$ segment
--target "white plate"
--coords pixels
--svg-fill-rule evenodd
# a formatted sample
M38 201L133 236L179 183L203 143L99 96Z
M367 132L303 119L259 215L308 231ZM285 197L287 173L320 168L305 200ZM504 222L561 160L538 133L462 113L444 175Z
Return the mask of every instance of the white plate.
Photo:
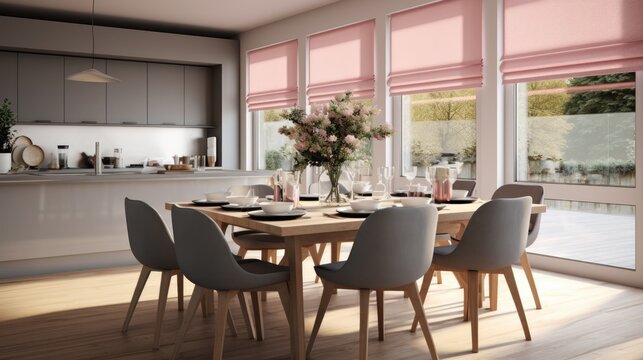
M39 146L35 145L29 145L22 151L22 158L25 164L29 166L38 166L43 162L44 158L44 151Z
M285 213L267 213L262 210L251 211L247 214L252 218L263 220L289 220L298 218L306 214L306 211L302 209L294 209L289 212Z

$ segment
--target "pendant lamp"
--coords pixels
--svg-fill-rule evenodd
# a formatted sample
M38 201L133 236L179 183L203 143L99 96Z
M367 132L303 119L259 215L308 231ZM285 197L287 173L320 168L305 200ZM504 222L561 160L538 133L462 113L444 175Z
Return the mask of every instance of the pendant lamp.
M95 0L92 0L91 34L92 36L92 68L70 75L65 79L73 81L96 83L109 83L121 80L106 74L94 68L94 12Z

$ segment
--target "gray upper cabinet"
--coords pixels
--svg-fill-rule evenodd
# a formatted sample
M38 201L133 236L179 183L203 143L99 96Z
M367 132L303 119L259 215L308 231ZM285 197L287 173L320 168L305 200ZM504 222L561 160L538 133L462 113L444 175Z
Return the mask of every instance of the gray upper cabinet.
M107 123L114 124L132 124L143 125L147 124L147 63L137 62L113 60L107 60L106 66L106 70L108 74L121 80L120 82L108 83L106 87L107 95Z
M148 124L159 125L184 125L184 66L180 65L161 64L151 63L148 66Z
M62 123L64 119L64 60L62 56L28 54L18 53L18 60L18 121L22 123Z
M66 80L65 85L65 105L64 109L65 113L65 123L88 124L102 124L106 123L106 84L100 83L90 83ZM65 57L65 78L75 73L92 68L92 59L75 57ZM105 60L99 59L93 61L93 67L101 71L105 72Z
M18 86L17 78L18 58L17 53L0 51L0 107L6 97L11 102L10 106L11 110L17 113L17 108Z
M200 66L185 66L185 125L192 126L207 126L211 127L215 124L212 118L212 99L213 95L212 90L212 73L211 68Z

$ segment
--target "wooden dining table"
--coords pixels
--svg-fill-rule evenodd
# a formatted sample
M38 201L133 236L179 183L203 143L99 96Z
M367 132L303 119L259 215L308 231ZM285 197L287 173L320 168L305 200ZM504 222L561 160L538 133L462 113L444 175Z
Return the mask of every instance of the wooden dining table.
M295 359L305 359L305 334L302 263L302 248L310 245L330 243L352 242L364 218L352 218L342 217L337 214L336 208L320 206L318 202L304 201L300 204L306 211L305 215L299 218L291 220L270 221L253 219L245 212L230 211L217 207L194 207L214 220L221 228L224 233L229 226L236 226L267 233L278 236L283 237L285 242L285 252L290 270L290 301L292 322L290 327L291 337L291 357ZM472 215L485 201L478 200L472 203L464 204L448 204L438 212L438 227L457 223L462 230ZM542 204L532 204L532 213L542 213L546 211L546 206ZM186 206L193 206L192 202L167 202L165 208L170 210L173 205ZM394 203L399 200L392 199L388 206L399 206Z

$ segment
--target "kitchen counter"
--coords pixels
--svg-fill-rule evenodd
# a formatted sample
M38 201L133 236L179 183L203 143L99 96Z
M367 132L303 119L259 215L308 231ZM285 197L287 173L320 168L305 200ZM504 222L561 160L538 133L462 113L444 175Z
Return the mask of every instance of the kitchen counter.
M94 175L93 169L31 172L0 176L0 198L2 202L0 209L0 278L9 278L58 272L138 264L130 251L125 218L124 201L126 197L143 200L159 212L171 233L171 214L163 208L166 202L205 199L205 193L225 191L233 185L256 184L266 184L271 171L250 171L211 169L202 172L153 174L141 173L141 169L107 169L101 176Z
M49 170L45 171L32 170L14 174L0 174L0 185L7 184L58 182L69 183L104 182L158 181L179 180L192 180L197 179L201 180L214 179L232 178L240 176L249 177L268 177L273 172L267 171L246 171L217 168L209 168L204 171L184 172L167 172L162 174L156 173L157 169L126 168L128 169L104 169L102 175L95 175L94 170L90 169Z

